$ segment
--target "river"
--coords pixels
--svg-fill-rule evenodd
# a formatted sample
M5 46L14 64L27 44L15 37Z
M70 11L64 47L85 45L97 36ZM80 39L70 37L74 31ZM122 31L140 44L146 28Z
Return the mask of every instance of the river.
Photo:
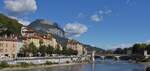
M144 67L145 69L144 65L140 64L136 64L119 61L119 62L114 61L116 62L112 61L108 61L106 62L98 62L90 64L80 64L76 65L64 66L53 67L45 68L38 68L34 69L22 70L13 70L16 71L144 71ZM12 69L11 71L13 71Z

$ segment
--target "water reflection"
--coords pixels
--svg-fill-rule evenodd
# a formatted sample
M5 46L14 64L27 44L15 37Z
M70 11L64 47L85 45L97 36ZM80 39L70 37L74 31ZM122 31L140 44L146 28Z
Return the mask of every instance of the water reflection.
M92 71L95 71L95 63L92 63Z
M116 62L112 61L114 62L110 62L108 61L109 62L105 61L107 62L101 62L89 64L80 64L76 65L64 66L55 67L47 68L40 68L28 70L13 70L16 71L144 71L144 65L138 64L133 64L125 62L119 61Z

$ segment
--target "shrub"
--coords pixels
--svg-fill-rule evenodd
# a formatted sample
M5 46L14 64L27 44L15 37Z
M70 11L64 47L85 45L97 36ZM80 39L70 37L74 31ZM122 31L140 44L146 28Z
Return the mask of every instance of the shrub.
M9 64L7 62L3 61L0 63L0 68L4 68L9 67Z
M66 61L67 64L71 62L67 61Z
M20 65L22 67L26 67L30 66L30 64L25 62L21 62Z
M49 65L54 64L52 62L48 61L46 61L45 65Z

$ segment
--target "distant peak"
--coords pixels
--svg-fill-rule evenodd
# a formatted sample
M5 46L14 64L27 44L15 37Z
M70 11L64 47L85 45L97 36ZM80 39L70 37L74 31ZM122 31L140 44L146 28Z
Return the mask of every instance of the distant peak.
M45 24L54 25L54 22L43 19L38 19L33 22L38 22L42 24Z

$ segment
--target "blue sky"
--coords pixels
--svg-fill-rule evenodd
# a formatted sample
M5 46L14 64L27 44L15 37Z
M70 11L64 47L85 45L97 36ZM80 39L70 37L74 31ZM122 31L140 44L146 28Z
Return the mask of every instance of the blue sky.
M125 47L137 42L149 42L150 38L150 0L29 0L32 2L22 2L25 1L30 1L28 0L11 0L15 2L20 1L17 3L13 3L9 2L10 0L0 0L0 12L2 12L10 16L12 16L26 24L39 18L45 19L51 21L57 22L62 28L66 27L67 24L71 24L70 25L68 30L73 30L70 32L74 32L79 34L71 37L84 43L86 43L92 45L97 46L101 48L108 49L120 47ZM23 7L19 7L19 11L17 8L14 4L18 4L19 5L18 3L24 3L20 6L25 5ZM69 29L72 28L71 25L73 26L77 26L78 27L73 27L75 29Z

